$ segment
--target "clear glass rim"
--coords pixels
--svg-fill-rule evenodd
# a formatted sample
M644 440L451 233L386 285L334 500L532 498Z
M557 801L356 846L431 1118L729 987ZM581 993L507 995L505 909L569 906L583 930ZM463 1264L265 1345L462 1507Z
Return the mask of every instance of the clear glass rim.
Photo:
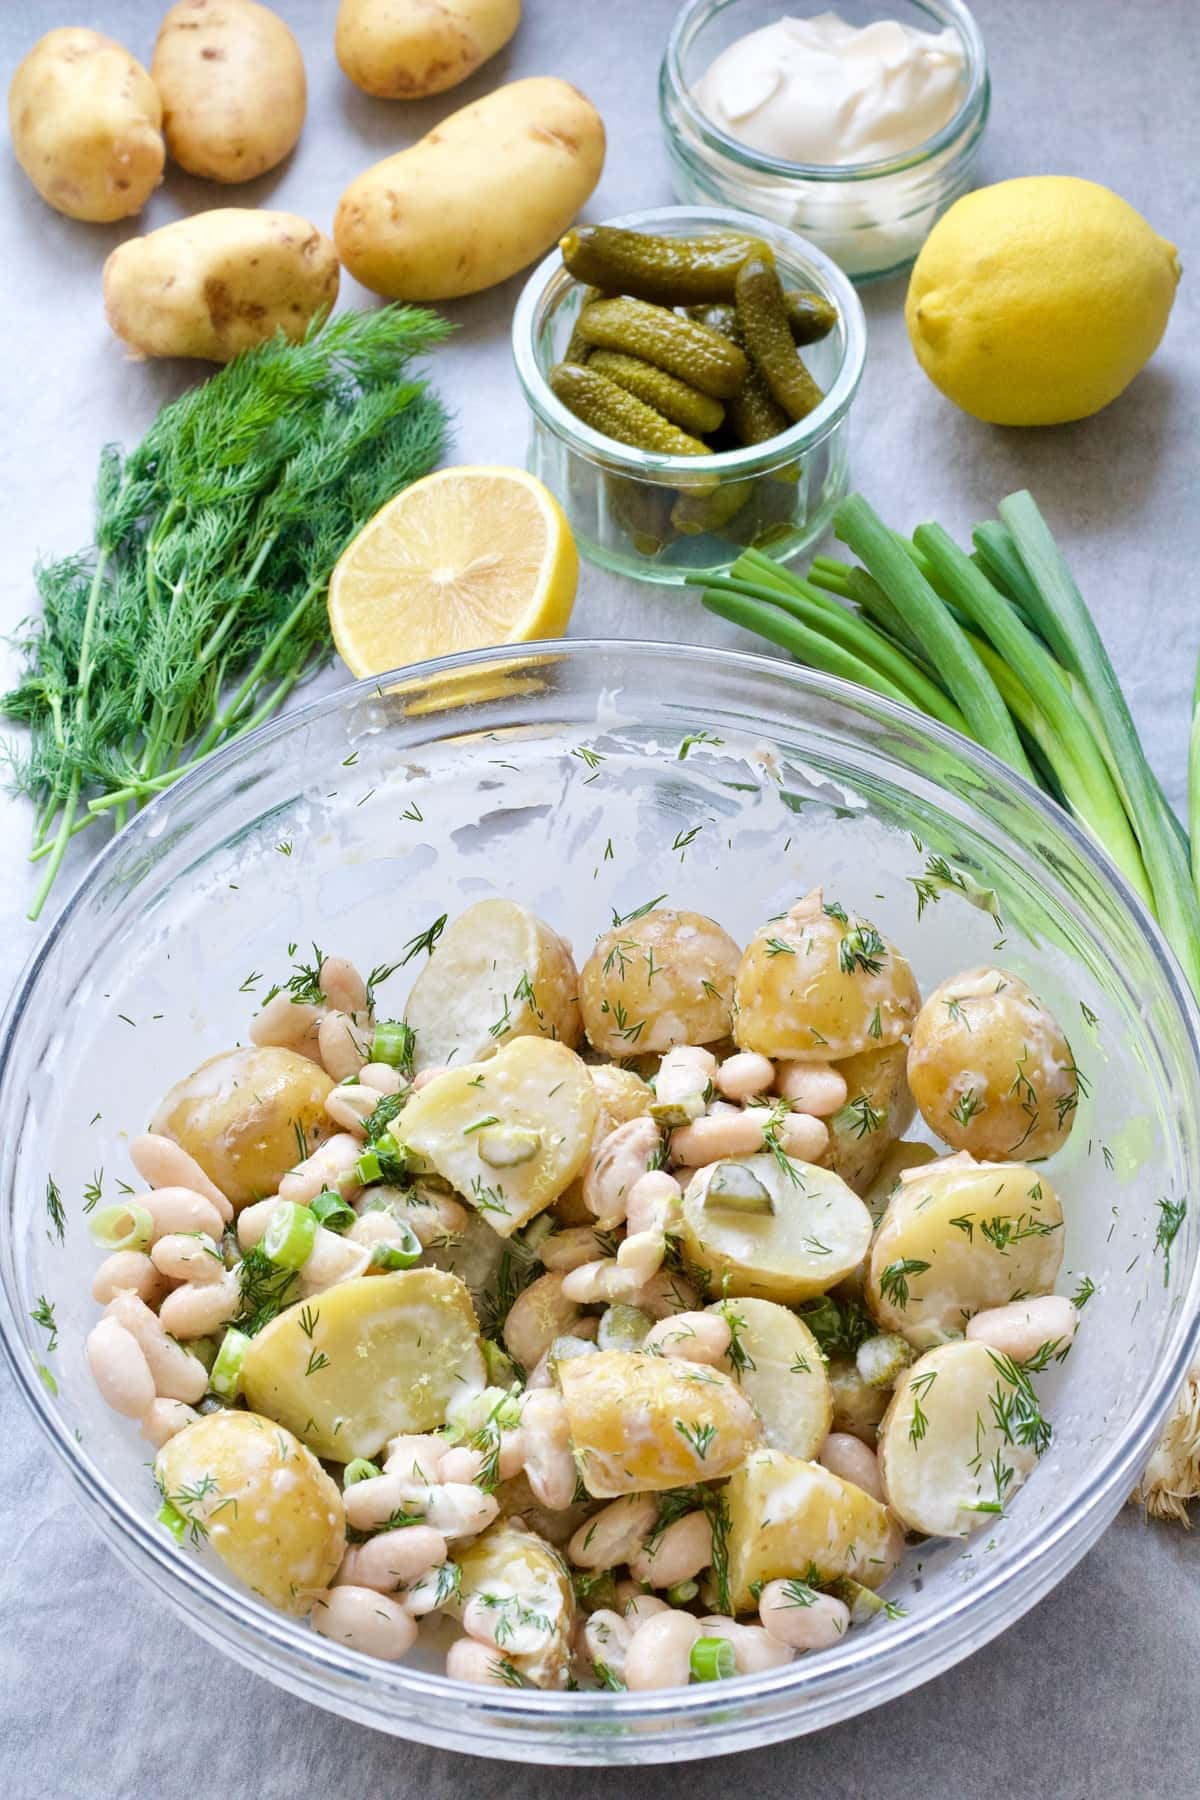
M732 230L785 245L792 256L814 269L823 295L838 307L846 343L837 376L817 409L766 444L716 452L704 458L653 454L625 446L584 424L554 395L537 360L537 337L547 306L577 283L565 268L557 248L539 263L524 285L513 315L512 344L517 373L528 405L543 424L578 453L612 472L674 486L694 484L697 475L748 477L767 472L812 450L842 422L858 389L866 360L866 317L853 284L835 262L810 241L780 225L732 208L680 204L624 214L603 223L627 229L652 229L668 221L691 222L699 229Z
M791 1720L850 1678L855 1684L838 1718L880 1703L949 1667L1019 1618L1089 1549L1131 1490L1200 1343L1200 1260L1171 1327L1168 1345L1138 1411L1113 1438L1088 1492L1077 1502L1057 1505L1003 1568L983 1574L968 1592L942 1606L934 1626L913 1616L866 1645L849 1638L806 1667L806 1659L764 1674L650 1694L471 1690L445 1676L376 1661L337 1645L243 1591L224 1587L199 1565L184 1558L164 1531L132 1507L92 1463L55 1411L27 1355L8 1287L0 1283L0 1339L17 1388L85 1500L99 1506L103 1532L139 1575L154 1575L192 1625L268 1677L280 1678L272 1654L284 1656L306 1699L338 1709L336 1701L383 1725L401 1701L427 1706L430 1723L471 1717L476 1732L488 1723L560 1728L542 1741L501 1734L493 1742L463 1741L461 1749L480 1754L562 1761L570 1728L603 1725L692 1728L690 1737L648 1734L640 1762L706 1753L701 1730L726 1728L731 1735L754 1723L757 1743L793 1734ZM445 656L343 686L313 700L217 752L145 808L97 857L24 967L0 1025L0 1092L6 1088L17 1026L43 967L75 920L138 840L154 838L172 803L191 798L318 718L393 687L412 689L435 678L561 659L667 661L687 666L702 683L705 670L736 669L884 724L914 731L1038 814L1104 882L1136 924L1185 1030L1194 1065L1200 1070L1200 1013L1156 924L1118 871L1066 813L986 751L937 723L848 683L767 656L653 641L556 639ZM572 1743L570 1761L632 1760L625 1755L603 1758L604 1745L630 1742L598 1733L583 1747ZM793 1713L768 1725L736 1708L791 1700Z
M983 37L972 13L961 0L913 0L925 11L957 31L966 53L967 91L959 108L942 129L910 150L893 157L841 165L799 163L772 157L735 139L719 128L696 104L683 76L682 59L696 30L718 12L737 4L739 0L685 0L672 24L660 70L660 101L664 125L677 145L680 141L668 107L678 108L699 140L712 152L756 174L797 182L801 181L833 185L869 181L901 173L922 165L969 136L972 142L986 119L990 101L990 80Z

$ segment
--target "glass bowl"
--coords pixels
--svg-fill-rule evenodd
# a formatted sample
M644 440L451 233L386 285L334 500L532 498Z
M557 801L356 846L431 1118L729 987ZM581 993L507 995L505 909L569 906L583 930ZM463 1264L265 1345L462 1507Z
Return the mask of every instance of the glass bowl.
M522 291L513 319L513 355L530 413L531 431L527 465L560 500L583 555L602 566L646 581L680 584L689 572L725 572L745 547L754 543L781 563L792 559L820 536L847 486L848 414L862 375L866 341L865 319L853 287L828 257L781 227L725 209L677 206L622 216L606 223L675 236L722 230L742 230L771 244L783 285L816 291L836 307L839 323L825 339L804 349L804 360L826 396L808 417L762 445L697 457L654 455L617 442L585 425L553 394L547 372L562 358L586 290L569 275L557 249L536 268ZM713 510L712 528L677 530L671 514L680 498ZM737 509L725 517L725 501Z
M841 165L811 165L774 158L745 145L719 128L695 102L693 88L718 54L732 42L779 19L783 10L776 0L686 0L673 23L660 73L659 102L676 197L685 202L734 206L786 226L814 242L857 282L902 271L912 262L937 219L969 188L989 111L990 85L982 36L972 14L960 0L846 0L835 9L846 23L861 27L883 18L928 31L956 30L966 54L961 103L953 118L936 134L909 152L881 160Z
M196 1631L249 1669L333 1712L416 1741L525 1762L626 1764L708 1757L813 1731L912 1688L970 1653L1020 1616L1077 1562L1121 1507L1156 1438L1197 1343L1200 1230L1193 1207L1166 1258L1155 1244L1159 1200L1190 1195L1200 1179L1200 1019L1156 930L1115 871L1065 815L964 739L860 691L761 657L669 646L588 641L463 655L336 691L228 747L157 799L99 858L18 983L0 1046L0 1326L17 1385L113 1549ZM1097 1286L1069 1361L1040 1379L1056 1437L1007 1515L967 1543L923 1543L888 1588L907 1616L854 1630L835 1648L763 1675L650 1695L465 1688L419 1662L375 1663L272 1611L158 1526L146 1442L103 1407L83 1362L95 1252L82 1217L84 1190L101 1169L106 1197L130 1171L125 1146L172 1080L241 1035L261 991L287 969L290 942L335 947L366 965L395 957L435 917L493 892L520 896L580 945L657 893L713 914L740 937L816 881L867 912L910 956L924 987L966 964L998 958L1028 979L1067 1025L1089 1088L1076 1129L1053 1171L1068 1214L1063 1292L1087 1275ZM991 913L952 892L918 917L913 883L935 852L995 896ZM57 1350L29 1315L42 1295L57 1308ZM45 1202L51 1172L66 1216L62 1244ZM397 1010L410 969L389 979L382 1001Z

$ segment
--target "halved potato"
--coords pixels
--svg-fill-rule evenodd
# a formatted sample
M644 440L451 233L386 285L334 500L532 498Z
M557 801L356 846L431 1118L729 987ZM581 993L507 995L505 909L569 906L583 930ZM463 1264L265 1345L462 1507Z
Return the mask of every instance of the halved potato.
M709 1200L708 1190L725 1164L713 1164L696 1172L683 1198L685 1255L708 1272L716 1288L728 1276L728 1293L794 1303L820 1295L848 1275L866 1254L871 1234L871 1218L859 1197L832 1171L767 1153L734 1159L765 1189L775 1210L761 1213L738 1210Z
M898 1139L887 1147L879 1167L870 1181L861 1191L861 1196L877 1224L882 1217L899 1184L902 1174L940 1160L938 1151L928 1144L916 1140Z
M554 1201L581 1171L590 1152L598 1111L597 1095L585 1063L563 1044L533 1035L514 1039L489 1060L451 1069L433 1078L410 1099L394 1128L406 1148L449 1183L504 1238Z
M861 1489L835 1476L819 1464L787 1455L775 1448L754 1451L724 1489L729 1518L728 1546L730 1587L735 1611L747 1611L756 1604L751 1585L785 1577L824 1582L846 1574L870 1588L878 1585L895 1566L891 1548L894 1531L886 1509Z
M336 1129L323 1107L334 1083L313 1060L281 1047L255 1047L227 1051L211 1058L168 1091L151 1121L150 1130L173 1139L187 1151L235 1206L275 1194L283 1176Z
M416 1268L344 1281L303 1306L290 1306L252 1340L242 1364L243 1389L250 1407L287 1426L319 1456L345 1464L356 1457L372 1458L395 1434L427 1432L444 1424L450 1401L487 1384L477 1322L467 1289L457 1278L437 1269Z
M532 1531L513 1520L499 1519L455 1558L461 1571L460 1595L455 1610L460 1613L474 1597L483 1596L498 1639L518 1641L517 1633L531 1619L547 1622L549 1641L534 1651L523 1653L504 1640L497 1643L497 1652L534 1686L545 1689L565 1688L570 1674L575 1608L574 1592L568 1568L555 1550Z
M474 903L448 925L412 989L405 1008L405 1019L416 1035L415 1070L481 1059L512 1038L528 1035L555 1038L573 1048L583 1033L578 999L579 979L569 948L551 927L522 905L498 897Z
M587 1037L596 1050L618 1059L664 1051L680 1043L707 1045L728 1036L734 981L740 955L738 945L715 921L699 913L659 907L610 929L599 938L580 975L580 998Z
M198 1537L204 1536L232 1572L271 1604L295 1616L308 1613L314 1597L330 1584L346 1550L345 1519L341 1493L308 1449L272 1419L241 1410L222 1410L194 1420L159 1449L154 1470L164 1496Z
M831 1428L833 1404L825 1360L815 1337L801 1319L785 1307L767 1300L744 1297L719 1302L707 1309L722 1316L732 1329L734 1355L721 1365L734 1377L762 1420L764 1441L770 1446L802 1459L814 1456Z
M1049 1435L1027 1377L1008 1360L979 1342L962 1340L931 1349L907 1370L898 1384L879 1433L878 1450L881 1479L892 1509L909 1529L934 1536L963 1537L992 1522L1031 1471Z
M913 1118L914 1106L906 1080L906 1048L903 1042L873 1047L835 1065L847 1082L847 1103L827 1121L830 1132L828 1164L859 1194L874 1180L892 1142L905 1130Z

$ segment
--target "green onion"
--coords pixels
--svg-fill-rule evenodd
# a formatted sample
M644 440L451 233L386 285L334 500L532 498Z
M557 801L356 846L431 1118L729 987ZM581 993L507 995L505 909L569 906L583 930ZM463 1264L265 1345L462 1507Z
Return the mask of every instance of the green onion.
M384 1132L372 1141L358 1158L355 1165L355 1178L363 1187L385 1179L385 1162L403 1163L404 1152L402 1147L390 1132Z
M407 1072L411 1072L415 1041L415 1033L405 1022L396 1020L376 1021L370 1060Z
M725 1637L700 1637L693 1644L690 1655L690 1671L694 1680L702 1682L731 1678L737 1672L733 1644Z
M370 1267L390 1270L411 1268L422 1256L421 1242L411 1227L402 1221L396 1221L394 1229L397 1240L374 1244L371 1252Z
M156 1520L170 1531L178 1544L182 1545L188 1526L187 1520L169 1500L165 1498L156 1515Z
M903 705L911 704L906 694L871 666L793 620L775 606L741 594L730 594L706 584L702 597L704 606L712 612L756 633L790 652L800 660L825 673L870 688L888 699Z
M296 1270L302 1267L312 1252L318 1229L318 1221L309 1207L289 1202L280 1202L274 1209L261 1242L262 1250L271 1263L280 1268Z
M240 1395L242 1363L252 1340L246 1333L234 1327L230 1327L225 1334L209 1373L209 1386L212 1392L226 1399L235 1399Z
M666 1597L671 1606L682 1606L686 1605L695 1599L699 1593L699 1584L694 1580L688 1580L675 1584L666 1590Z
M378 1478L382 1472L380 1468L372 1462L362 1457L358 1457L351 1460L344 1468L343 1483L345 1489L365 1480Z
M338 1193L327 1189L316 1196L309 1204L309 1209L320 1224L326 1229L340 1234L352 1227L358 1216Z
M100 1208L89 1219L89 1230L97 1245L111 1252L126 1250L144 1250L150 1245L154 1231L153 1217L145 1207L135 1204L114 1204Z

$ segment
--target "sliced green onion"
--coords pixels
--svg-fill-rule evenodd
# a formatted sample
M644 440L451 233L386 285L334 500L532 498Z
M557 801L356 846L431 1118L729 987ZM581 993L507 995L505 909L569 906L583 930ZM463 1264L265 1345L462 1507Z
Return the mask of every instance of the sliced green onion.
M103 1207L94 1213L89 1222L90 1234L99 1246L111 1252L126 1250L144 1250L150 1245L154 1231L153 1217L146 1208L136 1204L117 1204Z
M387 1270L408 1269L418 1262L422 1254L423 1247L415 1232L405 1222L397 1220L394 1225L395 1241L376 1243L371 1249L370 1266Z
M383 1020L375 1023L370 1060L407 1072L411 1069L415 1043L415 1033L405 1022L397 1020Z
M493 1340L484 1338L482 1345L486 1377L489 1384L507 1388L516 1380L516 1367L512 1360L499 1344Z
M296 1270L302 1267L312 1252L316 1239L319 1222L309 1207L289 1202L280 1202L274 1209L261 1242L262 1249L267 1258L278 1267Z
M178 1544L182 1545L187 1529L187 1520L169 1500L164 1498L155 1519L170 1531Z
M356 1221L357 1215L338 1193L326 1189L309 1203L309 1209L320 1225L326 1229L340 1234L349 1229Z
M702 1682L731 1678L736 1672L735 1656L732 1644L726 1637L701 1637L693 1644L690 1655L690 1671L694 1680Z
M699 1593L699 1584L694 1580L688 1580L675 1584L666 1590L666 1597L669 1603L674 1606L683 1606L694 1600ZM716 1640L724 1643L728 1640Z
M384 1179L384 1161L404 1162L404 1153L402 1147L390 1132L383 1132L360 1155L355 1165L355 1176L361 1185L367 1186Z
M234 1327L230 1327L225 1334L209 1373L209 1386L212 1392L225 1399L236 1399L241 1391L241 1376L243 1360L252 1340L246 1333Z
M344 1487L348 1488L365 1480L378 1478L382 1473L381 1469L372 1462L359 1456L351 1460L345 1467L343 1477Z

